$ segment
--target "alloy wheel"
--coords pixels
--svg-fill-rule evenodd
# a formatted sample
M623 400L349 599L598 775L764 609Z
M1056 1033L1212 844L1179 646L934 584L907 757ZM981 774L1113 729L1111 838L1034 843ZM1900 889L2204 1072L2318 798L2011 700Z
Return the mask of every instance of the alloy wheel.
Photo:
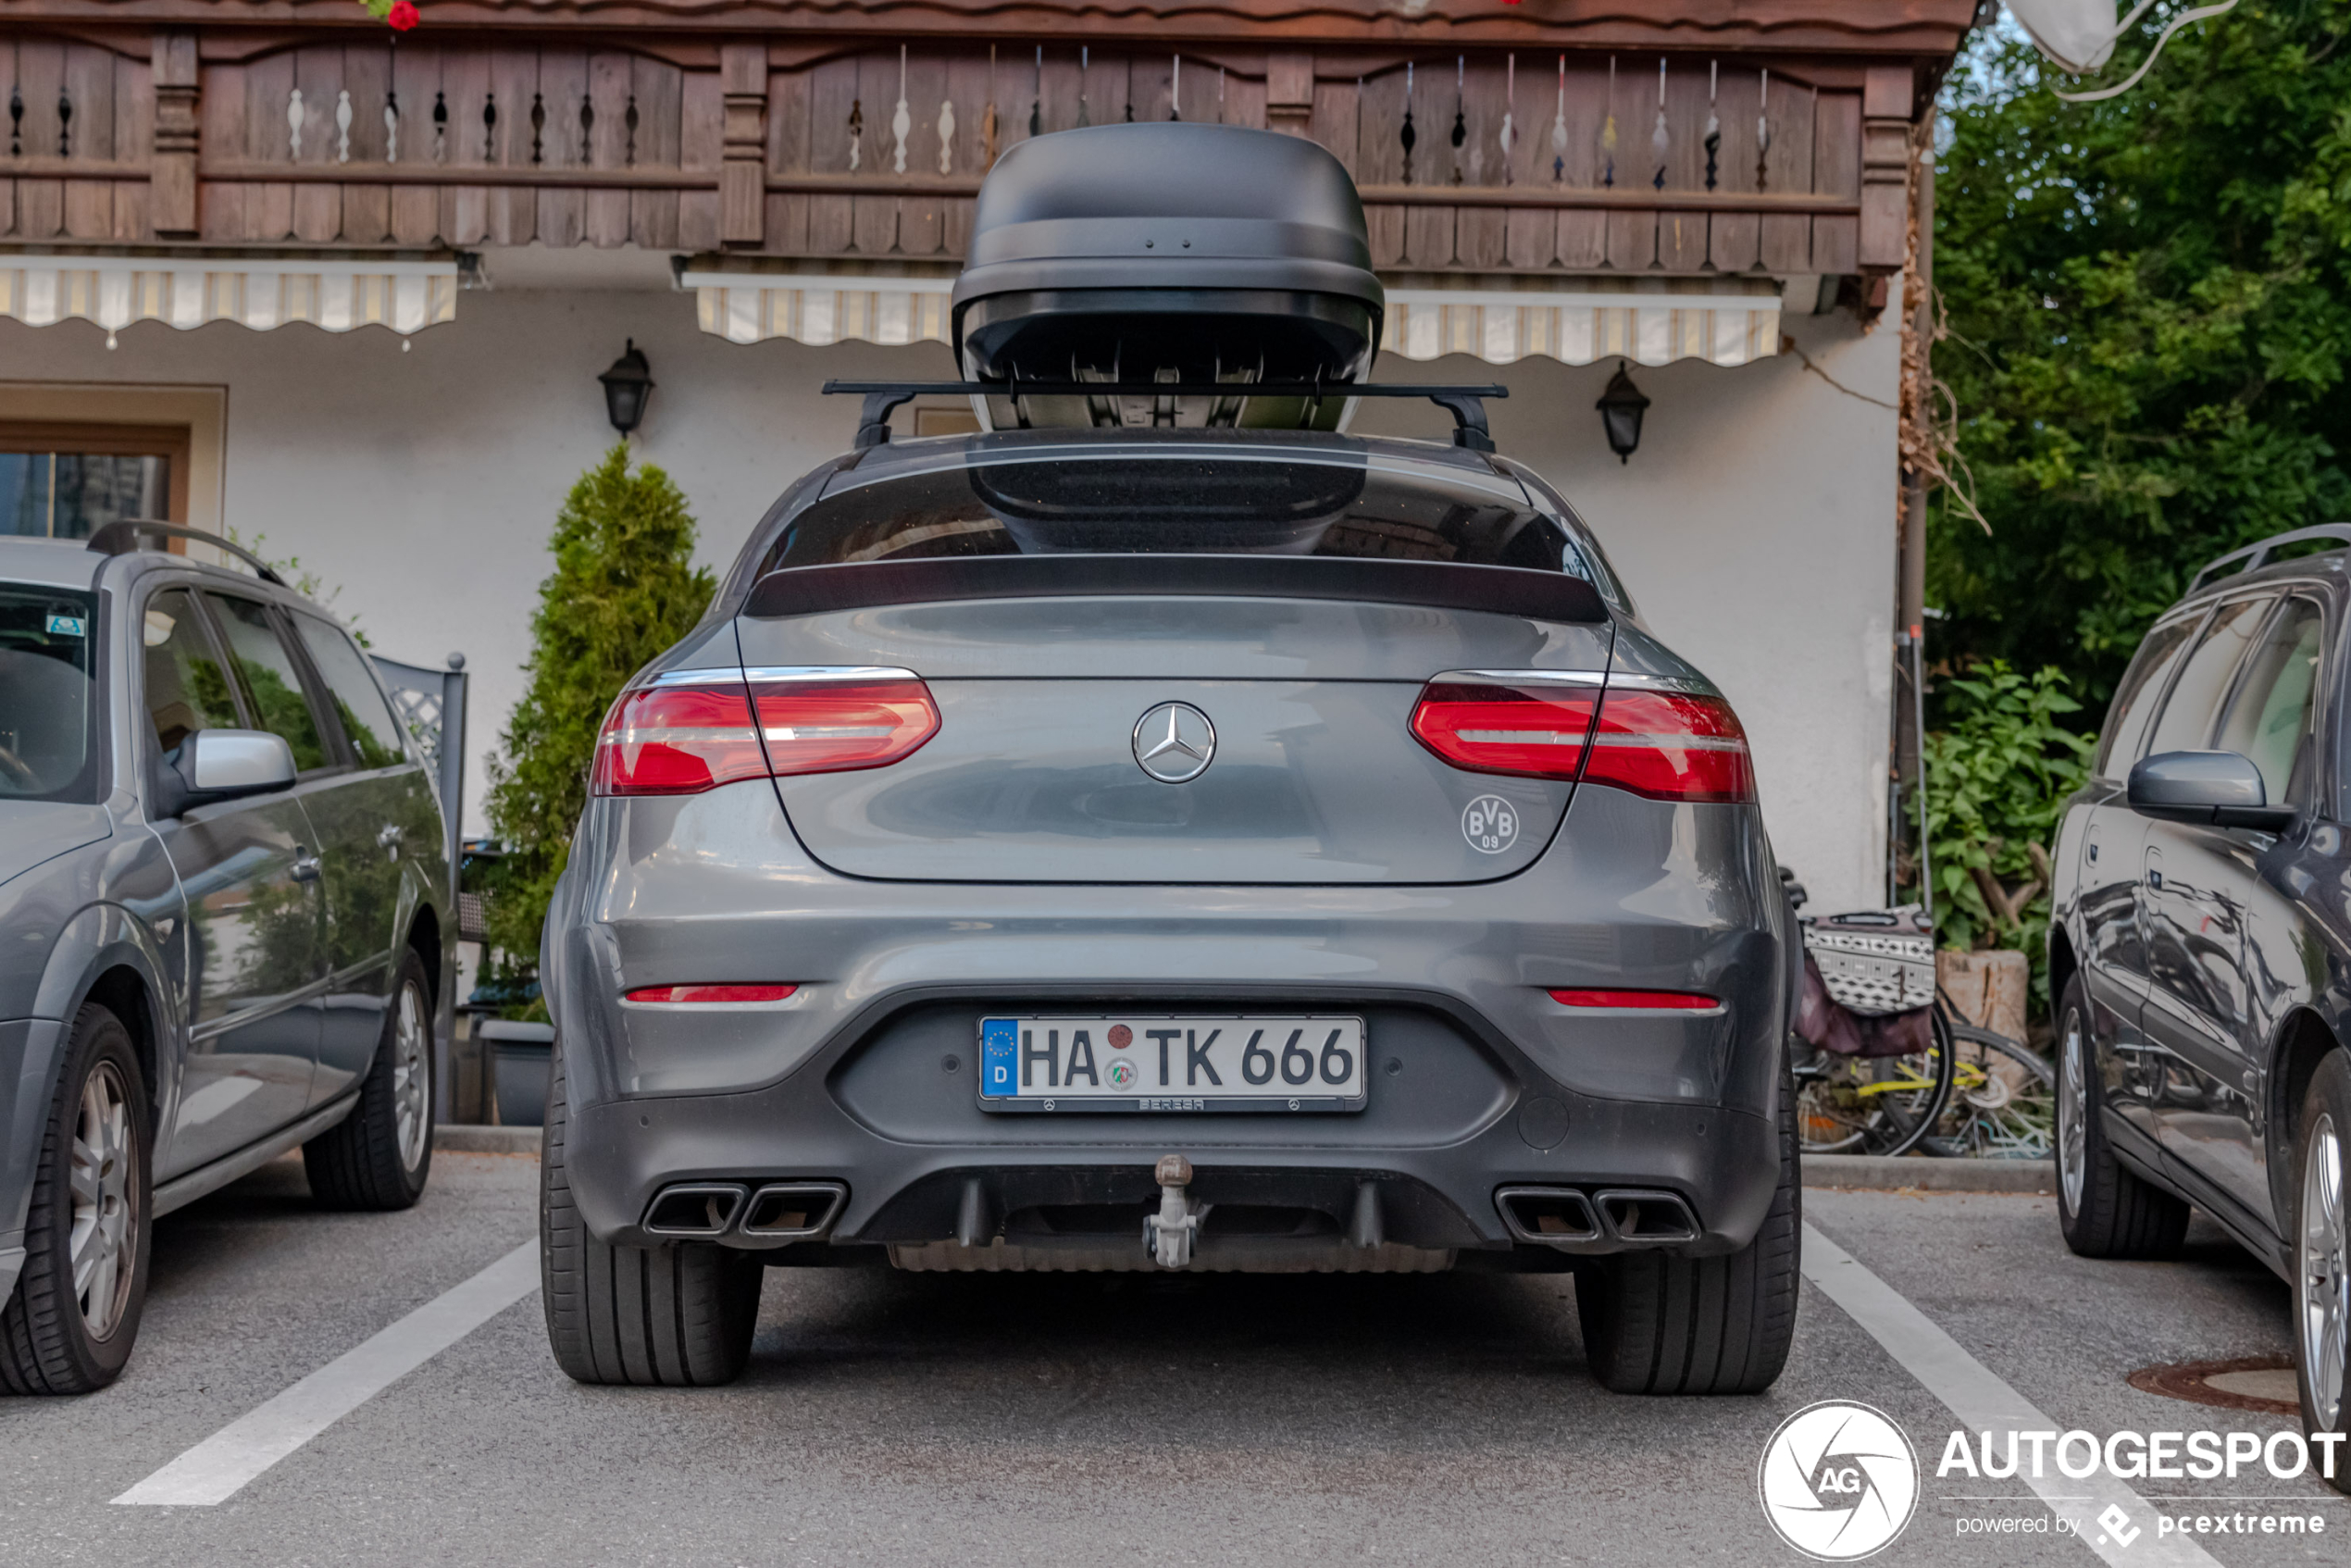
M2064 1022L2064 1037L2060 1052L2057 1112L2059 1164L2066 1206L2070 1213L2080 1213L2085 1179L2087 1126L2086 1083L2087 1067L2085 1040L2080 1013L2069 1010Z
M101 1060L83 1083L69 1155L68 1186L72 1202L68 1249L73 1286L87 1334L93 1341L106 1341L121 1323L135 1274L138 1214L137 1150L127 1088L116 1064Z
M429 1119L427 1099L430 1080L427 1055L428 1037L422 1001L414 985L402 988L392 1043L392 1088L398 1152L403 1169L413 1172L423 1160Z
M2351 1325L2351 1270L2346 1269L2346 1226L2343 1138L2331 1114L2321 1114L2311 1127L2303 1173L2296 1276L2297 1308L2305 1383L2318 1430L2339 1430L2343 1420L2343 1391Z

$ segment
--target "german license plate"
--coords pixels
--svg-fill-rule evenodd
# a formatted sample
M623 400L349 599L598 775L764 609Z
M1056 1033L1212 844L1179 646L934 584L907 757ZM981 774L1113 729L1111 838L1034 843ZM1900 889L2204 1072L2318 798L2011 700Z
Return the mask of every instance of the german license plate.
M1000 1112L1347 1112L1364 1107L1367 1078L1364 1026L1361 1017L1309 1015L1093 1015L984 1017L979 1025L980 1105Z

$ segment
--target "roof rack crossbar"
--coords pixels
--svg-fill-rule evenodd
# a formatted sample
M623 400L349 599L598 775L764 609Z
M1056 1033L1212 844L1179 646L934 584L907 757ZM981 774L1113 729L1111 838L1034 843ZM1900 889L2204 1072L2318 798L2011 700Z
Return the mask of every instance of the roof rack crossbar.
M2331 523L2283 532L2215 558L2197 572L2185 591L2192 593L2210 581L2256 570L2268 563L2277 547L2307 541L2325 540L2351 545L2351 523Z
M245 563L263 580L280 587L289 586L269 564L251 552L218 535L193 529L153 520L131 519L104 525L91 535L86 546L90 552L117 556L150 547L160 548L162 540L176 538L205 543ZM157 541L151 547L149 538Z
M1007 381L894 382L827 380L821 391L827 395L861 394L865 397L855 445L860 450L889 442L890 413L905 403L920 395L1064 396L1288 397L1318 402L1351 398L1425 399L1442 407L1455 418L1454 444L1482 453L1495 451L1484 404L1485 399L1508 397L1508 388L1498 384L1451 385L1298 381L1214 382L1121 381L1050 381L1015 380Z

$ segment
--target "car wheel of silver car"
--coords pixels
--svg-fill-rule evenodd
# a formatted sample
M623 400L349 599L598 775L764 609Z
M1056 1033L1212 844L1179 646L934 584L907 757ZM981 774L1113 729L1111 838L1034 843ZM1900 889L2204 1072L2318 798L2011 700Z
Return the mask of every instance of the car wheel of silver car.
M408 1208L421 1196L429 1171L433 1119L431 995L421 960L411 951L404 954L383 1036L350 1116L304 1145L305 1166L316 1200L336 1209L389 1211Z
M650 1249L608 1245L588 1233L572 1199L565 1159L569 1125L566 1083L560 1039L552 1062L542 1143L541 1223L543 1307L551 1346L560 1368L579 1383L678 1387L722 1385L739 1376L749 1360L765 1267L756 1255L708 1243L683 1242Z
M85 1393L111 1384L129 1359L140 1323L148 1270L151 1140L147 1089L131 1036L114 1012L95 1003L82 1009L72 1028L41 1144L38 1168L27 1214L26 1258L15 1292L0 1309L0 1386L17 1393Z
M2306 1429L2311 1434L2351 1432L2351 1206L2346 1188L2346 1163L2351 1153L2351 1055L2337 1050L2322 1060L2305 1096L2300 1123L2297 1201L2294 1217L2295 1299L2300 1396ZM2351 1494L2351 1453L2341 1444L2332 1485Z
M2108 1139L2101 1119L2103 1090L2091 1027L2092 1013L2081 977L2070 979L2060 997L2058 1016L2057 1146L2060 1226L2071 1251L2084 1257L2149 1259L2175 1254L2185 1235L2191 1207L2122 1165Z
M1724 1394L1761 1392L1777 1380L1792 1342L1798 1291L1801 1202L1797 1089L1792 1073L1784 1066L1779 1101L1780 1175L1766 1218L1747 1248L1723 1256L1684 1258L1649 1251L1593 1259L1576 1275L1575 1292L1588 1364L1596 1379L1613 1392L1631 1394Z

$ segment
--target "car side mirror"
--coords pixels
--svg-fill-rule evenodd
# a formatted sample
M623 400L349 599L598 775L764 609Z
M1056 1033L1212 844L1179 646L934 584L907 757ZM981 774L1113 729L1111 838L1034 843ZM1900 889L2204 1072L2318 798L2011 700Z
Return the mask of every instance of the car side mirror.
M2127 804L2140 815L2161 820L2279 832L2292 824L2297 815L2293 807L2269 804L2262 777L2251 760L2234 752L2179 751L2150 755L2131 768L2126 783Z
M173 796L170 815L193 807L282 789L294 783L297 771L291 747L282 737L266 731L216 728L196 731L181 741L176 759L165 769L167 788Z

